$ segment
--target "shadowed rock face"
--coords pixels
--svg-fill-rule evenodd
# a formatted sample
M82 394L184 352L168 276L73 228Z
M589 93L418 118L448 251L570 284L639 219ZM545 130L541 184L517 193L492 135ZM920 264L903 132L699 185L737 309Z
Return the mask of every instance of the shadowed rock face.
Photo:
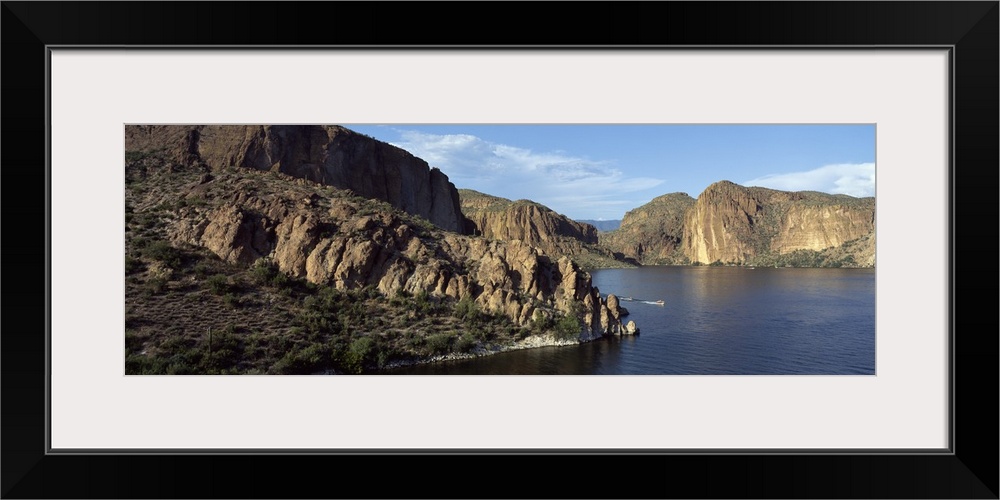
M446 175L406 151L339 126L297 125L227 125L191 126L177 125L155 126L131 125L125 127L125 151L130 152L144 152L159 151L173 161L187 165L203 163L214 169L231 167L273 171L352 191L361 196L380 199L410 214L421 216L443 229L456 232L463 231L463 220L457 191Z
M625 257L647 265L653 265L665 263L674 263L678 256L677 251L680 245L685 213L696 201L685 193L672 193L656 197L648 203L632 210L625 214L618 229L600 235L600 243L608 249Z
M265 194L263 186L234 178L218 178L211 183L228 183L229 196L210 209L181 208L169 232L174 243L204 246L226 261L248 265L266 256L284 273L318 284L327 284L343 290L372 286L390 298L400 292L420 293L457 299L471 298L487 312L505 315L516 324L528 326L540 316L552 316L557 312L575 315L581 322L581 341L624 331L621 318L627 313L612 296L603 300L588 274L565 256L554 261L536 248L521 241L499 241L422 228L387 206L362 209L352 199L310 195L305 185Z

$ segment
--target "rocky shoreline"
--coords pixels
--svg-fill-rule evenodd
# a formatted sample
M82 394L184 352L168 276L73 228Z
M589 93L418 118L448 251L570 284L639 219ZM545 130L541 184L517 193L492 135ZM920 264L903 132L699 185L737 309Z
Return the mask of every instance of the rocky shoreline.
M398 360L388 364L374 373L385 372L390 370L412 366L448 361L485 357L505 352L544 347L552 347L578 345L602 339L602 335L583 336L575 340L557 340L553 334L545 334L543 335L533 335L512 344L500 345L491 345L487 347L477 347L467 353L451 353L427 358L408 360Z
M575 344L605 335L630 333L620 319L627 314L613 295L603 298L587 271L562 251L550 254L532 243L594 244L595 236L592 226L576 225L534 203L524 202L526 220L505 216L468 234L454 220L462 216L455 186L406 152L339 127L129 126L126 130L126 274L131 302L128 356L130 373L281 373L354 372L386 365L394 358L423 363L488 355L517 349ZM498 234L504 239L491 239L481 233L501 229L520 230L522 226L546 228L535 237L522 232ZM187 303L201 300L226 314L196 314ZM214 344L209 328L227 331L225 349L201 349ZM261 300L262 290L282 296L280 310ZM258 311L253 327L239 317ZM560 234L573 226L584 240ZM415 190L426 195L411 199L400 194Z

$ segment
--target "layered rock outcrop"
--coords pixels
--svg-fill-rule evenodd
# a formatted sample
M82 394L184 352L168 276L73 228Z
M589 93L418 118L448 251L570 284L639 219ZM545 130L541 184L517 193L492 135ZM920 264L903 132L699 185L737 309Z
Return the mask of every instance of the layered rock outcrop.
M598 231L594 226L572 220L538 203L528 200L511 200L461 188L459 192L462 211L466 218L465 233L503 241L520 241L538 248L554 258L568 256L581 263L595 267L621 267L626 264L616 261L611 253L598 246Z
M554 260L534 246L518 240L500 241L441 231L375 200L359 201L348 196L316 196L305 183L296 184L294 189L270 190L252 178L242 178L235 172L221 175L208 183L228 195L208 209L181 207L170 233L174 244L187 243L207 248L226 261L248 265L264 257L273 262L281 272L319 284L328 284L343 290L372 286L389 297L401 292L459 299L471 298L486 312L505 315L516 324L526 326L539 319L567 313L581 320L581 340L588 340L604 334L624 332L621 319L624 315L616 300L602 299L587 273L566 256ZM192 189L206 189L205 184Z
M760 189L751 190L726 181L711 184L686 213L682 230L682 251L692 262L711 263L716 261L727 262L742 262L755 255L760 248L751 238L758 227L757 221L763 210L764 198L769 198L768 194Z
M709 185L696 200L684 193L674 193L661 196L627 213L619 230L600 234L600 244L620 256L646 265L669 264L712 263L735 264L874 267L874 223L875 199L810 192L788 192L756 187L744 187L725 180Z
M405 212L423 217L444 230L462 232L464 224L457 191L446 175L406 151L339 126L297 125L127 125L125 129L125 149L127 153L143 153L156 152L171 161L186 165L202 163L215 170L232 167L274 171L351 191L363 197L380 199Z
M875 198L855 198L844 195L831 195L814 192L787 192L755 187L743 187L727 181L711 184L686 212L682 229L681 250L691 262L712 263L746 263L763 256L788 254L800 250L821 251L874 234Z
M461 208L468 221L467 232L494 239L507 240L517 240L540 247L554 246L562 240L569 238L586 243L596 244L598 240L597 231L594 226L574 221L538 203L528 200L520 200L514 201L477 192L472 190L463 189L459 191Z

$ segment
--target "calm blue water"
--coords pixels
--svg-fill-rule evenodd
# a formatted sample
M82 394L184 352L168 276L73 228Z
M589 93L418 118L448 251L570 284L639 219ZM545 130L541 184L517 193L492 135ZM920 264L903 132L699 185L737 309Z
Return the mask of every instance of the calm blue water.
M603 292L636 299L622 302L642 332L637 336L616 337L576 346L542 348L504 353L477 359L437 363L397 370L392 373L411 374L864 374L875 374L875 271L871 269L824 269L708 267L647 267L636 269L613 269L592 271L593 283ZM664 299L664 306L637 301Z

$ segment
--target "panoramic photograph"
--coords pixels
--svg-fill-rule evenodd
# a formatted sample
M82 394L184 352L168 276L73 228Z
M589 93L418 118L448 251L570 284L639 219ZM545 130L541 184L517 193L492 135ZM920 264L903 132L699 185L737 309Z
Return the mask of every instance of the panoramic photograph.
M828 125L470 124L344 124L320 125L124 125L124 370L126 375L872 375L876 374L875 128L873 124Z

